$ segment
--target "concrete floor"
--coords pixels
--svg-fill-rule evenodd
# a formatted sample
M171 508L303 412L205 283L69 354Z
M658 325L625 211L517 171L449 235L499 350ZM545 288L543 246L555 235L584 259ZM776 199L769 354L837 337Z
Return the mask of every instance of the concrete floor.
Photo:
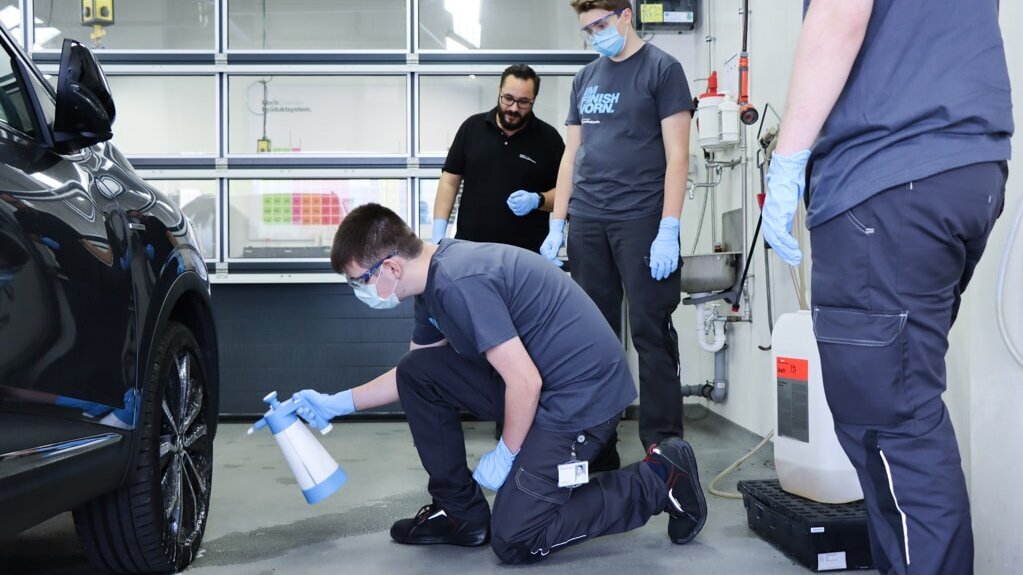
M628 533L596 539L552 555L538 566L503 567L489 548L423 547L397 545L390 540L388 530L394 520L411 516L430 499L425 489L426 477L414 450L406 423L400 422L351 422L338 423L323 442L349 475L349 483L330 498L314 506L307 505L271 435L266 431L247 437L247 424L221 424L215 446L216 461L212 508L201 555L187 572L191 575L238 575L372 573L503 573L510 569L525 573L551 569L560 574L619 575L626 573L804 574L809 572L749 530L742 501L708 495L709 517L703 532L685 547L672 544L666 536L667 515L655 516L646 526ZM96 573L88 567L75 537L69 514L65 513L0 545L0 574L87 575ZM687 410L687 439L694 445L705 491L714 476L758 442L758 438L698 406ZM736 480L774 478L770 445L762 450L717 487L733 492ZM493 423L465 423L467 448L471 462L493 446ZM621 423L619 451L625 464L643 458L635 420Z

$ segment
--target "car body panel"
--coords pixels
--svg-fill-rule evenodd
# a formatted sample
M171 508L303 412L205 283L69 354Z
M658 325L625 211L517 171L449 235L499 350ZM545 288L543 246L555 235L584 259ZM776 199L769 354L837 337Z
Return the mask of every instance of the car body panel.
M14 74L0 78L0 91L22 91L35 119L35 134L13 128L3 120L10 107L0 110L0 489L0 537L8 537L62 511L71 510L122 485L138 451L140 397L155 344L170 322L183 323L197 337L208 378L212 436L215 432L218 362L216 331L213 324L206 266L191 224L175 204L139 177L125 157L110 142L97 143L72 153L58 154L45 122L52 122L53 91L6 32L0 29L0 58L11 57Z

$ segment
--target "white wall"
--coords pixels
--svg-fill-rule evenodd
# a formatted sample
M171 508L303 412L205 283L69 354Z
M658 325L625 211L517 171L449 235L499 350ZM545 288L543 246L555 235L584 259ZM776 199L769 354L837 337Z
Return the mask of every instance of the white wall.
M1001 24L1014 94L1016 135L1013 140L1015 160L1011 162L1005 210L990 238L986 254L979 265L954 334L963 340L969 339L971 346L950 355L950 360L969 366L966 375L957 373L954 380L950 377L950 396L955 395L958 420L954 421L960 431L960 446L968 456L966 469L971 488L976 546L976 567L979 574L1023 573L1023 553L1019 544L1023 539L1023 494L1015 487L1023 483L1023 419L1019 416L1023 401L1023 367L1012 360L994 323L996 284L1011 229L1023 207L1023 106L1019 95L1023 89L1023 5L1019 2L1001 2ZM1023 347L1023 305L1019 296L1023 288L1023 231L1019 231L1009 254L1005 292L1006 323L1017 348Z
M1023 206L1023 160L1011 161L1005 212L992 233L986 253L965 296L959 319L951 334L948 358L948 392L944 395L955 424L973 504L977 573L987 574L1023 573L1023 524L1023 494L1015 487L1023 483L1023 416L1023 368L1011 358L995 322L996 282L1006 253L1010 230ZM709 407L739 425L761 435L774 428L774 377L769 355L755 346L769 344L762 253L758 248L752 264L753 323L729 324L728 373L730 388L727 403ZM765 102L782 111L802 14L802 0L776 0L770 3L753 3L750 28L751 97L763 115ZM725 61L740 49L740 0L703 1L694 40L695 54L678 53L698 94L704 84L694 80L708 76L708 58L721 75ZM702 351L695 342L693 309L682 305L673 317L679 330L684 384L697 384L713 377L712 355ZM1023 288L1023 231L1019 232L1009 254L1005 309L1007 326L1017 346L1023 346L1023 304L1018 296ZM1012 82L1018 94L1023 87L1023 3L1001 2L1001 19ZM783 267L771 266L775 314L797 308L794 287ZM734 169L716 192L719 211L741 205L741 170ZM683 254L688 253L697 226L701 197L699 193L694 201L688 201L682 220ZM750 196L759 189L759 177L751 160L747 183ZM1014 108L1018 134L1023 126L1023 104ZM700 251L710 250L705 222ZM1023 146L1023 136L1014 137L1017 159ZM752 210L746 225L752 235L756 212ZM715 41L703 42L708 33ZM772 116L765 125L777 124Z
M764 435L774 427L774 383L770 351L762 351L757 347L770 345L762 251L758 248L754 253L750 270L751 322L728 324L728 365L729 399L723 404L709 406L725 417L758 434ZM802 0L778 0L758 10L756 2L751 12L749 42L751 99L766 118L764 130L778 124L777 117L764 109L767 102L781 114L802 14ZM682 36L662 34L655 36L653 43L667 50L682 61L695 96L706 90L706 79L712 69L718 72L719 90L736 90L738 73L725 65L741 50L741 0L705 1L700 3L696 31ZM694 198L687 197L682 218L682 254L689 255L696 244L696 253L710 253L714 241L720 241L722 212L742 205L742 167L725 170L720 186L711 190L696 190ZM702 350L696 340L695 312L692 306L681 305L672 317L679 333L683 385L699 385L713 378L713 355ZM787 267L776 263L770 269L774 316L798 309L798 301ZM752 197L759 189L759 175L754 160L755 146L751 144L746 172L747 192L750 201L746 224L751 241L757 215ZM705 182L708 177L701 150L693 138L691 175L696 181ZM716 209L704 208L707 194L712 194ZM747 130L749 140L755 140L758 124ZM698 218L704 210L706 215L701 229ZM711 228L716 228L717 237L711 238ZM697 243L696 234L698 227L702 230ZM687 401L703 403L702 398Z

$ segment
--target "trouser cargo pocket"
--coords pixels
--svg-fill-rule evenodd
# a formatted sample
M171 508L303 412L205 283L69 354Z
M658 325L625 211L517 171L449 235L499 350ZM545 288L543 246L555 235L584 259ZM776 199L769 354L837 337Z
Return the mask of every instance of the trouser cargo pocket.
M908 402L904 383L905 379L906 345L905 328L908 316L907 312L875 312L855 309L815 306L813 312L814 330L821 359L823 380L826 396L836 422L843 423L875 425L900 423L911 417L912 409Z

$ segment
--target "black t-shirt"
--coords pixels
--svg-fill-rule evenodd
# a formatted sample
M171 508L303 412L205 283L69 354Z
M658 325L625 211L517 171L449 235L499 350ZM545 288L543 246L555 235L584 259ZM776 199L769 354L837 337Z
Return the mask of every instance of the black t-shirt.
M555 187L558 170L564 147L560 134L550 125L533 115L523 128L509 137L496 124L497 107L487 112L471 116L461 125L451 145L443 168L445 172L462 176L463 188L458 213L456 238L480 242L502 243L537 251L548 233L548 212L535 210L524 216L516 216L507 205L507 198L520 188L535 193L543 193Z
M485 356L486 351L518 336L543 379L535 421L537 428L553 431L577 431L594 426L617 415L636 398L636 389L620 342L595 304L569 276L538 254L493 243L478 244L444 239L431 259L425 291L415 298L415 325L412 342L426 346L446 338L450 346L465 359L486 366L490 365Z

